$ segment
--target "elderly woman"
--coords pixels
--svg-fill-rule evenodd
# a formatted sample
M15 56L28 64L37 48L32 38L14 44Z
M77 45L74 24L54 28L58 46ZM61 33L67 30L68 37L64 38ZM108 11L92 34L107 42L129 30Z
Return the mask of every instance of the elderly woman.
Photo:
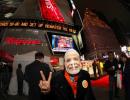
M79 53L75 50L74 49L70 49L65 53L64 60L64 66L65 66L64 70L54 73L52 78L51 80L51 75L53 74L50 74L49 78L47 81L44 77L44 74L41 72L40 72L43 79L43 80L40 81L39 86L40 87L42 92L45 93L51 92L53 99L58 100L95 100L94 94L93 94L90 81L90 76L88 72L80 69L82 68L81 64L80 57Z

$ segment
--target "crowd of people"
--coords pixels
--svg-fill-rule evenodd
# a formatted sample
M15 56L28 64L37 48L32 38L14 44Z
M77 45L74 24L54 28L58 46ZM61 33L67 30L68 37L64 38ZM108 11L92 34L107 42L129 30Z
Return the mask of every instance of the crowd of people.
M49 65L44 62L44 54L41 52L37 52L35 55L35 61L34 61L30 64L26 66L24 74L22 71L22 65L18 63L18 67L16 71L17 76L18 90L18 95L23 95L23 80L24 80L28 83L29 89L29 93L28 99L31 100L51 100L52 98L56 100L96 100L93 91L91 84L91 81L90 74L86 71L82 69L82 61L81 61L79 53L75 50L74 49L70 49L65 53L64 58L64 69L62 70L53 72L50 68ZM105 71L109 76L109 100L113 100L114 99L114 95L118 99L120 95L119 96L120 89L124 88L125 92L125 100L130 100L130 60L126 55L125 53L121 53L121 54L118 60L115 56L113 52L108 52L108 59L105 60L103 66L103 71ZM102 75L102 72L100 68L99 63L96 59L92 64L94 73L94 76L97 77ZM9 80L7 84L5 89L6 91L9 85ZM122 76L122 80L121 81L120 75ZM0 82L4 82L3 80ZM1 68L0 71L2 71Z

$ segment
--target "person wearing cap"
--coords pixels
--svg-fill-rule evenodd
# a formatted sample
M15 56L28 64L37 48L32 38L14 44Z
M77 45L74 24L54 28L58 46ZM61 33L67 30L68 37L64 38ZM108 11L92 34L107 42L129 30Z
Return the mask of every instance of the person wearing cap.
M52 94L52 98L56 100L95 100L95 97L93 93L90 80L90 76L88 72L83 70L82 69L80 58L80 57L79 53L75 50L74 49L70 49L65 53L64 58L64 70L59 71L49 75L49 78L46 80L42 71L40 71L42 78L42 79L39 84L40 89L41 87L41 92L43 92L45 94L50 92Z

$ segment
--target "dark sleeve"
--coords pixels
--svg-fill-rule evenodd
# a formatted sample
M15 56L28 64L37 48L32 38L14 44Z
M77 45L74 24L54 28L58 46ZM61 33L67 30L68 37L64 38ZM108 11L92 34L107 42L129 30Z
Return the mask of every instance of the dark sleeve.
M120 68L118 67L119 61L116 59L114 59L114 63L113 61L115 67L114 71L116 71Z
M51 85L51 92L50 93L52 100L58 100L56 96L56 91L55 93L56 89L55 86L56 88L56 72L53 72L52 76Z
M95 67L95 63L93 61L92 66Z
M51 72L50 66L47 64L44 65L47 67L48 72Z
M123 61L120 61L119 63L121 66L120 70L122 70L123 72L124 65Z
M108 68L109 66L108 61L105 61L104 66L104 71L108 72Z
M44 63L43 65L43 69L42 69L45 75L46 79L48 79L49 75L49 74L51 71L51 70L48 64Z
M118 65L117 61L113 61L111 64L111 62L107 60L104 65L104 71L105 71L110 75L114 75L116 70L117 70L117 65ZM116 68L112 69L113 65L115 67Z
M90 77L89 73L87 73L88 79L88 91L90 92L86 93L85 98L85 100L96 100L95 96L93 92L93 90L91 84Z

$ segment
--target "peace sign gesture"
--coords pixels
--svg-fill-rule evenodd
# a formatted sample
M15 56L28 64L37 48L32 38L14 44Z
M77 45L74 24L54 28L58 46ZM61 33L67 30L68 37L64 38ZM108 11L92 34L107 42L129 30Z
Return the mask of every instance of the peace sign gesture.
M41 92L46 93L50 92L51 88L50 90L50 84L52 76L52 72L49 73L49 76L47 80L46 79L44 74L43 71L40 71L40 74L42 78L42 80L40 80L39 86L41 90Z

